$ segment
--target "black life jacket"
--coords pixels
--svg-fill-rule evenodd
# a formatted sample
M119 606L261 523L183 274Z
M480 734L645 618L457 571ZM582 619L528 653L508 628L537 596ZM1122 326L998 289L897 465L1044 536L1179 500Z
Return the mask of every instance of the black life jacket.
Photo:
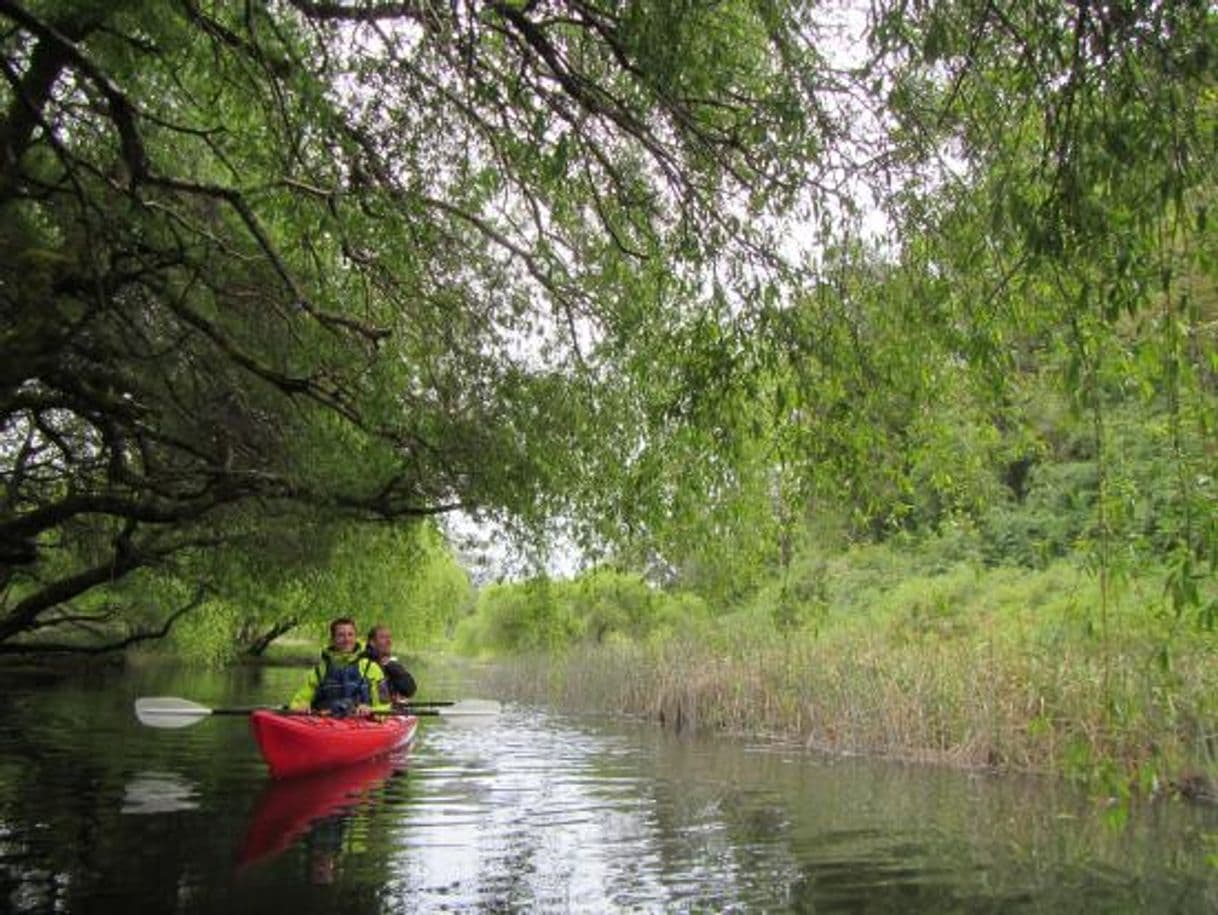
M416 692L417 686L413 677L402 665L395 656L382 657L377 654L372 645L367 644L363 656L378 664L384 675L378 686L381 700L387 703L396 698L409 698Z
M413 677L395 657L391 657L380 663L385 676L385 683L390 693L390 698L395 696L408 699L414 695L417 689L416 683Z
M357 655L351 662L341 662L328 652L323 652L322 665L318 666L319 684L315 691L312 706L314 710L340 715L349 713L358 705L371 705L370 682L366 675L368 660L362 655Z

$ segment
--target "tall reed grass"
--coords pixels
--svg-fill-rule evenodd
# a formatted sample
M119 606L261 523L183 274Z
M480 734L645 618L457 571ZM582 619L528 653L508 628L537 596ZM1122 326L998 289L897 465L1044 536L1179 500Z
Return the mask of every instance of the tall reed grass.
M907 579L860 606L857 595L839 602L814 625L782 630L764 605L645 641L618 637L553 653L517 657L499 666L500 689L515 696L543 697L568 707L645 715L677 730L777 736L829 753L876 755L970 767L1059 774L1097 781L1115 792L1137 789L1153 791L1184 773L1213 770L1218 748L1218 638L1146 605L1154 587L1128 589L1102 630L1091 612L1093 586L1085 575L1065 566L1034 574L961 569L927 578Z

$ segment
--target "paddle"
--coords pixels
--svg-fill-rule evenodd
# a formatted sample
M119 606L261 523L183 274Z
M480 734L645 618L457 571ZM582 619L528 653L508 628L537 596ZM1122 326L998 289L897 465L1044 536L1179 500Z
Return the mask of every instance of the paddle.
M135 700L135 714L142 724L158 728L181 728L190 726L210 716L244 716L258 710L271 710L286 714L308 715L309 711L294 711L266 706L210 708L189 700L173 697L143 697ZM392 711L372 713L376 715L404 715L450 717L486 717L498 715L502 708L496 700L470 700L418 703L396 706Z

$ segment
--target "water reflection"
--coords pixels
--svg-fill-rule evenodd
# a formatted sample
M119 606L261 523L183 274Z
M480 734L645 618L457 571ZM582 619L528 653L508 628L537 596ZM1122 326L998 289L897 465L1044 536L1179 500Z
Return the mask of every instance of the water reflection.
M1136 807L1118 830L1099 805L1053 779L992 778L874 761L820 759L783 747L673 738L649 725L559 715L511 705L494 724L425 719L405 770L401 756L300 781L272 782L241 718L216 719L177 732L141 728L129 713L137 695L186 695L212 705L268 702L290 690L299 671L261 670L236 674L171 673L141 682L133 677L27 690L12 683L0 708L0 911L235 913L378 915L399 911L682 912L1209 912L1218 910L1218 810L1166 804ZM433 695L478 695L457 683Z
M337 873L350 822L359 816L368 817L377 802L382 787L395 773L404 772L405 757L398 755L363 762L331 771L270 782L257 800L238 858L238 868L243 871L256 864L273 859L302 839L307 850L309 877L313 883L333 883Z
M120 813L127 815L142 815L159 814L199 809L198 787L177 772L146 771L138 773L126 784Z

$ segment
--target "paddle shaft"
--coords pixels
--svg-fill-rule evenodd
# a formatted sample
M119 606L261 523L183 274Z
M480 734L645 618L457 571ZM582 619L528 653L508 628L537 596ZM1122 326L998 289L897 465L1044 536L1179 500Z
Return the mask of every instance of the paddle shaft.
M176 697L146 697L135 700L135 713L140 722L148 726L172 729L188 727L212 716L247 716L259 710L281 715L306 715L320 714L308 709L295 710L284 707L263 706L210 708L198 703ZM405 704L389 709L368 710L366 714L371 717L421 716L434 717L493 717L499 714L501 706L496 700L470 700L448 701L433 703Z
M256 711L272 711L278 714L307 716L321 713L306 709L293 709L265 706L253 706L249 707L230 707L212 708L203 713L189 710L180 710L166 709L157 711L156 715L178 715L198 717L202 715L219 716L247 716ZM445 702L419 707L401 706L390 709L371 709L368 714L374 716L442 716L444 710L431 706L436 705L451 706L454 702Z

